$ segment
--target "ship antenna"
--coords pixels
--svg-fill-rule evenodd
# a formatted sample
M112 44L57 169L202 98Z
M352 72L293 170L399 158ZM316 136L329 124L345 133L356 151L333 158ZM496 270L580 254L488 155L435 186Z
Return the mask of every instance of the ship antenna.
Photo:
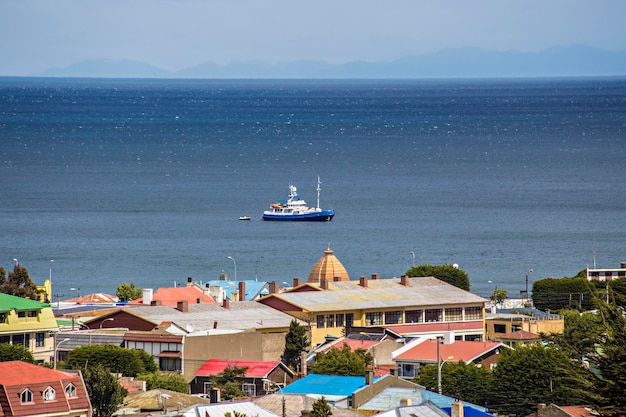
M317 193L317 209L321 208L320 207L320 193L321 189L320 184L321 184L319 174L318 176Z

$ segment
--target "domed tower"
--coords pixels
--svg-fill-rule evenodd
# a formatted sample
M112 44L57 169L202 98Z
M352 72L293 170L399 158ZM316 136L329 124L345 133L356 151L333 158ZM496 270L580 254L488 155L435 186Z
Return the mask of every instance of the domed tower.
M339 260L335 256L330 248L330 242L327 248L324 252L324 256L319 259L312 268L308 277L307 283L320 283L321 280L326 280L326 282L334 282L336 277L341 281L349 281L350 279L348 274L345 268Z

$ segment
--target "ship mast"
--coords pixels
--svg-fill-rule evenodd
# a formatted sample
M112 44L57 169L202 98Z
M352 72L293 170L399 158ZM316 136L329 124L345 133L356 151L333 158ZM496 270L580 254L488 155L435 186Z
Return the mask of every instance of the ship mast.
M320 205L320 193L321 189L320 184L320 178L318 174L317 194L317 208L319 211Z

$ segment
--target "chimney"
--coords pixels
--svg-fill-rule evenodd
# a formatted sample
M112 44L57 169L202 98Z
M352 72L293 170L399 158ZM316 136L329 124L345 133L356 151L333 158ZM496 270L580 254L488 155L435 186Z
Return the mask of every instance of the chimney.
M546 404L545 403L542 403L538 404L536 416L539 417L544 417L545 415Z
M238 283L239 295L239 301L245 301L246 299L246 286L245 282L241 281Z
M365 381L366 385L372 385L373 383L374 371L370 369L367 369L365 373Z
M188 302L186 301L179 301L178 300L176 309L184 313L188 312Z
M193 285L193 282L192 277L187 277L187 286L189 286Z
M145 305L151 305L153 297L153 289L151 288L145 288L142 290L143 296L143 298L142 303Z
M296 276L293 280L293 287L297 287L301 285L301 278L297 277Z
M275 294L279 293L279 283L275 281L269 283L269 293L271 294Z
M368 285L367 277L362 276L360 279L359 285L367 289Z
M463 406L462 402L461 402L457 400L451 403L451 417L464 417L464 413Z
M228 298L224 298L223 303L223 308L228 310L229 308L230 310L230 300Z
M324 290L328 290L329 288L328 281L326 279L322 278L320 281L320 288Z
M302 351L300 355L300 361L301 367L300 365L301 370L300 370L302 377L305 377L307 375L308 369L307 370L306 352Z
M228 280L228 274L223 272L219 274L219 280Z
M410 398L401 398L400 401L400 405L401 407L410 406L412 405L412 402Z
M378 273L374 273L371 275L371 279L373 280L377 280L381 277L380 276Z
M409 280L407 275L402 275L400 279L400 284L404 286L409 286Z

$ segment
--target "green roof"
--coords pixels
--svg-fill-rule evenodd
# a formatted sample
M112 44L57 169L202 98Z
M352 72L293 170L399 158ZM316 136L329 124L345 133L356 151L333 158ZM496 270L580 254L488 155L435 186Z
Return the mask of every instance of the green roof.
M20 311L42 309L51 305L37 301L19 297L10 295L8 294L0 293L0 311L7 312L5 311L15 310Z

